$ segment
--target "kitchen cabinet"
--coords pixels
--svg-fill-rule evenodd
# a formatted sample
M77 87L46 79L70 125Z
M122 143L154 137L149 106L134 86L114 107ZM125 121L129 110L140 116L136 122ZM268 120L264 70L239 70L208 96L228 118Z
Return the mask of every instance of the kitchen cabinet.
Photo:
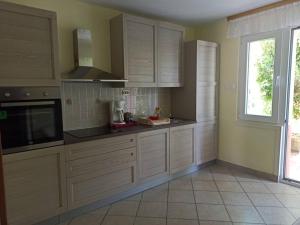
M174 127L170 128L170 173L173 174L182 171L195 164L195 128L194 124L190 124L192 125L187 125Z
M196 133L196 147L195 151L196 157L196 163L199 165L216 159L217 155L217 127L215 122L199 122L201 123L197 123L196 128L195 135Z
M0 86L54 86L59 85L58 53L57 26L56 13L54 12L4 2L0 2Z
M110 20L111 46L111 59L112 73L121 78L128 79L129 82L123 84L127 87L177 87L183 85L182 70L182 50L184 34L184 28L171 24L126 14L122 14Z
M169 170L169 129L161 129L142 133L138 133L138 178L140 182L157 178L164 176L168 176Z
M183 49L184 29L183 27L167 23L162 22L158 24L157 32L158 48L158 87L178 87L183 86L183 75L182 71L183 57Z
M218 73L218 45L215 43L198 40L185 43L184 52L184 68L185 82L184 87L172 90L172 114L176 117L187 119L195 120L199 125L197 129L196 136L197 142L195 147L197 156L200 157L197 161L198 165L209 160L217 159L217 132L218 110L218 86L219 82Z
M62 213L66 210L67 205L66 192L65 167L65 156L63 146L60 146L27 152L8 155L4 155L4 173L6 197L7 209L8 224L13 225L26 225L36 223Z
M67 157L67 184L69 208L72 209L103 199L107 198L113 195L127 190L136 183L136 135L126 135L124 136L116 137L97 140L68 145L65 146Z

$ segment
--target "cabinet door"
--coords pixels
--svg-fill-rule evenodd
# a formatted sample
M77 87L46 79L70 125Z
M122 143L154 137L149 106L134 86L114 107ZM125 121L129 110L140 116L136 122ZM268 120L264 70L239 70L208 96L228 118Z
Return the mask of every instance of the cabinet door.
M65 162L63 147L54 147L41 150L36 150L28 152L9 155L4 156L4 172L6 196L8 220L10 225L24 225L33 224L62 213L66 208L67 203L66 196Z
M182 171L195 163L194 151L195 147L195 130L194 123L190 125L180 126L171 128L170 131L170 170L171 174Z
M126 15L124 17L124 41L125 49L124 47L125 69L125 77L130 81L125 85L135 87L152 87L156 86L157 81L156 80L156 27L154 21L138 17Z
M139 173L138 177L140 181L143 181L149 179L157 178L168 174L169 170L169 129L162 129L138 134L138 163L139 161L138 169Z
M198 165L214 160L217 158L217 133L216 124L213 122L209 122L205 123L198 123L196 129L196 160Z
M50 86L59 85L58 78L58 58L57 35L57 30L56 13L48 11L9 3L1 2L0 5L0 86Z
M178 87L183 86L182 66L183 58L183 47L184 29L178 26L172 25L173 24L160 23L158 27L158 33L157 37L158 41L158 87Z

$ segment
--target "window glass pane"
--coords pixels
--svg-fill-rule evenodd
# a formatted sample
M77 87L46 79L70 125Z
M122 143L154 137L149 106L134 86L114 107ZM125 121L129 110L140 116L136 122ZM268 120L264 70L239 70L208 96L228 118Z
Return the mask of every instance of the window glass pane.
M246 110L246 114L262 116L272 116L272 109L273 87L274 70L275 50L275 38L270 38L272 39L267 39L251 42L248 45L248 63L247 90L246 97L247 95Z

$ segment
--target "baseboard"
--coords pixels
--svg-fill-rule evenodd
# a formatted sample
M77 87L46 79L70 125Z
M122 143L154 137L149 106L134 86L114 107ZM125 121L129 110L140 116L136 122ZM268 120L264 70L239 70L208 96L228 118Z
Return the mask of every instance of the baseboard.
M217 159L216 162L216 164L231 168L243 172L250 174L252 174L258 177L259 178L261 178L272 181L277 182L279 181L279 177L275 175L271 174L256 170L246 167L238 165L232 163Z

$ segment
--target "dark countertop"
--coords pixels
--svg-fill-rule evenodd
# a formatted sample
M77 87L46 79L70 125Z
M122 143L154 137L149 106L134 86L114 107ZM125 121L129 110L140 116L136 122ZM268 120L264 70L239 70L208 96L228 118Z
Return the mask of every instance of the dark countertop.
M149 125L139 125L141 124L134 126L125 128L113 129L107 126L108 127L101 127L82 129L75 130L69 131L64 132L64 137L65 143L66 145L76 143L94 140L112 137L124 135L133 134L154 130L167 128L185 125L192 124L196 123L194 122L196 121L187 120L175 119L177 120L173 120L170 124L164 125L151 126Z

